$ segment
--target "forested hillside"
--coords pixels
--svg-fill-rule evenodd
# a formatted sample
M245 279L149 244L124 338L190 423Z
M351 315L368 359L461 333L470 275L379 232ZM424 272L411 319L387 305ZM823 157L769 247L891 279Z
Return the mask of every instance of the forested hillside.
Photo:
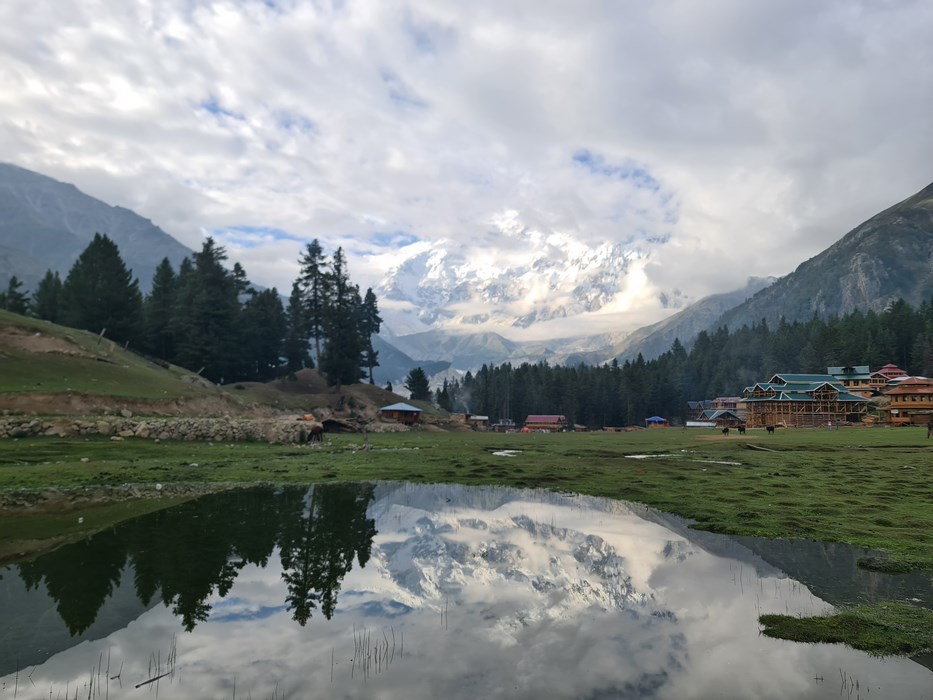
M933 375L933 304L925 302L915 309L900 300L881 313L855 313L829 320L815 318L806 322L781 322L774 328L764 321L732 332L723 327L713 333L701 332L689 352L677 339L669 350L651 362L641 359L598 366L553 367L544 363L485 367L460 381L448 382L435 393L441 407L489 415L491 419L510 418L521 422L528 414L565 414L570 421L591 427L643 425L645 418L658 414L673 420L684 415L687 401L740 394L745 387L781 372L824 373L828 366L867 364L874 370L891 361L912 374Z
M154 271L150 293L143 297L138 280L123 260L117 244L105 234L96 234L64 278L50 268L31 294L15 274L0 295L2 309L93 332L160 361L178 365L219 384L240 381L265 381L306 368L318 367L331 385L351 384L371 375L379 357L371 342L381 325L376 297L370 288L363 296L350 279L343 250L339 248L329 260L316 239L306 246L286 310L276 289L256 290L238 262L231 270L225 269L226 251L208 236L199 252L183 259L177 271L165 257Z

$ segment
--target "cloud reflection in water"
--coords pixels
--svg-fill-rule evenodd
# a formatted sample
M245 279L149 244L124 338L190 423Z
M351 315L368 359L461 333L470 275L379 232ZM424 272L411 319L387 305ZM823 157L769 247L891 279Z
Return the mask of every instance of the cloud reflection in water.
M330 618L314 609L302 627L284 603L289 596L279 548L265 563L243 563L225 596L213 592L209 617L185 634L170 608L157 605L108 637L63 651L32 672L31 682L46 691L87 682L89 668L110 654L111 664L123 664L122 690L111 682L109 697L120 697L146 676L149 659L177 643L176 677L158 682L161 698L232 697L235 683L237 697L458 698L820 698L837 696L844 673L883 698L916 698L933 686L933 673L908 659L879 660L837 645L796 645L759 636L758 615L769 612L809 615L830 609L807 589L731 539L686 529L674 519L612 500L513 489L378 484L365 516L376 524L365 566L341 566L340 597ZM12 691L8 675L0 699Z

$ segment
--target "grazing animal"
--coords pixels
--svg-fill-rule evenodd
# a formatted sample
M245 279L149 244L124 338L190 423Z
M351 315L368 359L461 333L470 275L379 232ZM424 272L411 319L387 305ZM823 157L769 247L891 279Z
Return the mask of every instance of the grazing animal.
M323 436L324 430L323 425L315 424L310 427L309 442L323 442Z
M739 425L737 428L738 433L741 435L745 435L746 431L746 429L744 425Z
M773 425L768 425L770 426L766 426L766 431L767 429L768 434L774 434L775 428Z
M724 427L723 429L722 427L722 434L726 436L728 436L729 432L729 428L728 427Z

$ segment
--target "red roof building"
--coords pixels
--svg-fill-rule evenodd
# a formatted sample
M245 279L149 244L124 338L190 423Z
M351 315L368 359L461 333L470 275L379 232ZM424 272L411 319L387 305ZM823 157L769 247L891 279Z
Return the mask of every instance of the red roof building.
M569 423L564 415L548 414L546 415L528 415L524 424L525 429L533 431L537 430L554 431L560 431L569 428Z
M906 372L893 364L890 363L875 371L870 374L870 385L873 390L880 393L890 381L908 376Z

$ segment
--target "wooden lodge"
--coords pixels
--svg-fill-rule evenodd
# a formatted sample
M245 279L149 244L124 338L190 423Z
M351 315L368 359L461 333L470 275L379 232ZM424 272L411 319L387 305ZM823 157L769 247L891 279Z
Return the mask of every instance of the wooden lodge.
M929 426L933 421L933 379L922 377L904 377L899 379L895 385L883 392L890 400L890 404L882 410L888 413L890 425L900 426L905 425L922 425Z
M767 382L759 383L746 388L743 394L746 411L746 423L748 427L763 427L780 425L786 427L823 427L850 422L860 422L867 412L868 398L850 392L835 376L828 374L776 374Z
M744 425L746 420L746 407L742 397L732 396L725 396L710 400L694 401L687 401L687 427L738 427Z
M892 382L908 376L906 372L895 365L889 363L869 375L872 389L877 393L883 393L884 389Z
M871 376L868 365L828 367L827 374L831 375L847 389L851 393L868 398L875 394L876 390L872 387Z
M524 423L523 431L527 432L538 431L557 432L566 430L571 426L564 415L548 414L546 415L528 415Z
M380 408L380 414L383 419L392 420L408 425L417 424L420 420L421 409L415 407L405 403L398 403Z

